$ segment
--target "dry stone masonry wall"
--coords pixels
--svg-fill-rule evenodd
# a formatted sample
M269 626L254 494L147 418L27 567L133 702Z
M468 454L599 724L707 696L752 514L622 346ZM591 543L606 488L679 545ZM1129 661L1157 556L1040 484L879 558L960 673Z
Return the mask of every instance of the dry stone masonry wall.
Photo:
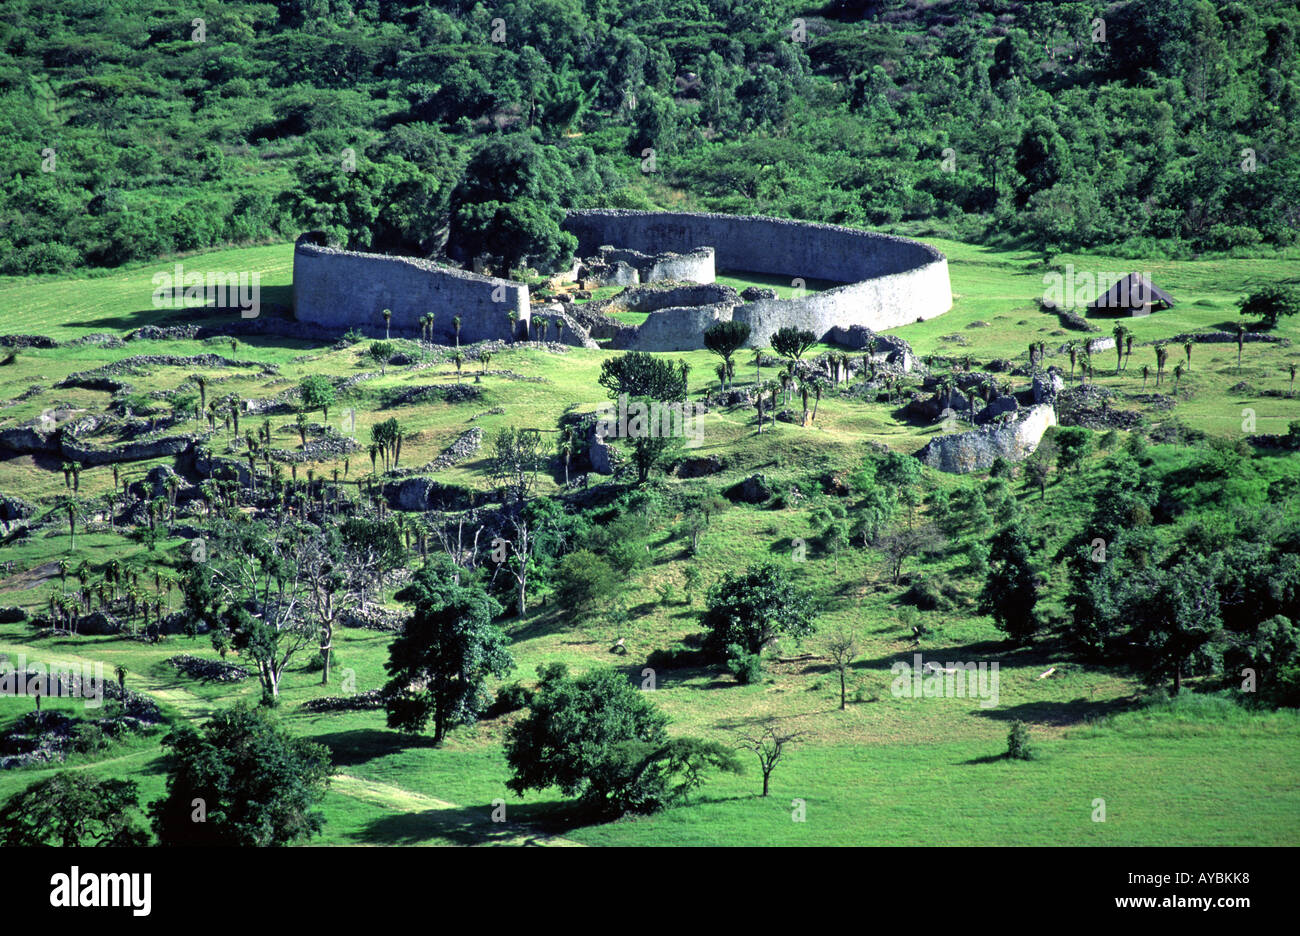
M405 337L420 337L420 318L427 313L434 313L434 337L439 343L450 344L456 340L454 317L461 317L460 344L511 339L512 333L526 336L530 310L528 286L418 259L346 251L315 243L312 235L304 235L296 242L294 260L294 307L297 320L337 329L341 333L354 328L373 338L385 336L384 309L391 310L391 335ZM518 316L513 324L509 313L513 311Z
M766 346L777 329L793 325L828 339L857 325L877 331L940 315L953 305L945 256L937 250L910 239L830 225L754 216L596 209L569 212L563 225L579 239L579 256L603 255L608 261L637 269L637 277L712 283L715 267L801 279L840 282L845 285L791 299L710 296L662 305L632 335L617 326L606 331L586 324L592 338L619 338L615 346L653 351L677 351L703 347L702 330L715 321L735 319L751 325L750 346ZM421 315L433 312L435 340L450 344L454 335L452 318L461 316L461 343L511 338L511 311L516 314L515 336L525 335L530 312L527 286L414 259L352 252L324 246L318 234L300 236L295 251L294 286L295 315L299 321L345 330L353 327L369 335L383 335L383 309L391 310L393 335L416 336Z
M671 252L686 253L700 246L712 246L716 268L801 278L844 282L844 286L794 299L762 299L737 305L731 317L751 324L751 345L763 346L780 327L794 326L811 330L821 338L835 328L846 329L858 324L877 331L940 315L953 305L945 256L935 249L908 239L837 226L755 216L735 216L705 213L649 212L614 209L570 211L563 226L578 238L580 254L610 244L648 254ZM677 350L695 323L695 317L682 315L682 328L669 339ZM669 330L659 323L656 332L667 335Z

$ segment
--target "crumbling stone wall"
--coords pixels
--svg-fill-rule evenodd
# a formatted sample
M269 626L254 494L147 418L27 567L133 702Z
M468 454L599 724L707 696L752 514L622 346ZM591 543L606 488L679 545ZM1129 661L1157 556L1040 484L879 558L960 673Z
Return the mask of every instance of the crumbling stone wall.
M934 438L916 454L923 463L946 472L959 473L987 470L998 456L1014 461L1020 461L1036 449L1046 429L1057 424L1055 410L1050 404L1040 404L1032 407L1021 416L1004 425L983 427L967 432L945 434Z
M708 284L715 283L715 252L712 247L701 246L686 253L669 252L649 254L633 249L602 245L597 258L589 268L594 277L608 283L627 285L669 281ZM621 280L607 272L617 268L627 271L630 275Z

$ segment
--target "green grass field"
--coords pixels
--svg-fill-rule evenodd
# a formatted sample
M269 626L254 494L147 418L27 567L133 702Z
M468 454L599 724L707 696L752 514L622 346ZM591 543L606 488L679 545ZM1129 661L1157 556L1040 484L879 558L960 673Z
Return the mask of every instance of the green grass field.
M771 797L760 799L758 771L712 779L695 801L651 818L575 827L556 791L513 797L500 742L516 713L456 731L443 748L403 744L378 711L315 715L299 709L304 700L341 691L321 686L304 653L285 677L280 714L292 730L329 746L337 772L324 804L326 844L789 844L1292 845L1300 843L1300 723L1295 712L1255 713L1209 695L1142 707L1143 685L1127 672L1070 666L1049 680L1037 676L1066 658L1053 641L1009 652L988 618L975 614L970 584L960 584L955 610L932 613L926 658L1001 661L1000 699L991 709L969 699L902 699L891 696L889 665L914 653L898 617L900 589L889 586L875 554L854 547L837 560L814 547L796 575L823 599L822 624L851 623L862 636L851 703L840 712L838 679L820 662L775 663L759 685L740 686L710 669L660 672L654 701L672 718L671 730L727 741L739 729L774 717L804 733L774 775ZM395 416L407 430L402 466L429 462L470 426L553 428L566 410L592 410L605 399L595 379L608 352L574 349L560 355L521 345L492 357L487 377L470 362L459 379L482 392L472 401L386 408L386 392L458 382L454 365L388 368L386 376L365 381L329 414L338 429L345 409L355 410L355 435L364 443L374 423ZM650 555L620 592L631 622L622 628L601 617L576 618L549 598L507 624L518 669L510 679L532 680L541 664L562 660L575 670L617 664L637 679L646 655L697 630L702 598L682 596L688 553L674 531L679 515L651 516ZM1080 336L1037 308L1044 281L1032 255L935 240L949 258L956 306L944 316L895 330L919 353L1025 361L1031 340L1057 346ZM726 470L706 483L715 490L760 470L779 483L853 470L873 442L910 454L938 430L896 420L892 407L831 394L821 400L815 425L754 433L753 414L739 409L709 413L696 454L725 456ZM97 276L0 280L0 334L42 334L59 339L189 321L203 312L153 310L150 277L168 262ZM1295 346L1248 344L1239 369L1235 344L1197 344L1171 410L1156 415L1218 437L1243 438L1243 410L1254 410L1257 433L1282 433L1300 414L1298 399L1264 393L1287 390ZM1213 260L1141 264L1179 303L1148 318L1124 321L1137 335L1131 365L1117 376L1109 351L1094 360L1096 383L1131 395L1142 392L1139 365L1156 363L1147 342L1231 323L1240 297L1256 285L1296 277L1295 261ZM88 660L128 669L128 687L148 692L175 719L199 719L232 700L256 701L255 681L216 687L182 677L164 660L180 652L216 657L205 638L172 637L153 645L121 637L39 638L24 624L0 624L0 653L54 662ZM38 418L47 410L101 410L108 393L52 387L65 376L138 354L231 354L228 342L138 341L117 349L89 345L23 350L0 373L0 431ZM704 583L763 558L787 558L794 539L815 536L808 509L735 506L710 523L696 557ZM209 393L268 398L310 374L345 376L375 370L358 346L341 350L266 338L240 340L235 358L277 366L275 375L238 367L208 371ZM67 529L58 525L1 548L0 603L36 610L61 586L58 561L70 555ZM285 244L186 257L186 268L259 271L266 300L288 302L293 246ZM68 767L137 780L145 802L161 793L164 774L155 737L69 761ZM366 691L383 683L387 636L346 628L335 640L337 676ZM98 528L78 535L74 562L128 559L147 569L178 564L176 539L148 547ZM0 461L0 490L50 509L66 488L59 466L23 456ZM1049 485L1045 501L1015 485L1053 546L1065 542L1087 482L1070 480ZM165 411L171 394L193 377L190 367L154 367L125 379ZM1001 759L1009 723L1027 721L1041 756L1025 764ZM439 479L486 491L492 485L482 455L439 474ZM707 389L716 359L703 351L674 355L690 362L692 394ZM0 770L0 801L56 769ZM1255 470L1278 480L1300 477L1295 457L1259 455ZM1102 256L1062 256L1079 269L1127 270L1134 262ZM107 467L82 472L83 494L108 491L113 481ZM0 698L0 727L32 708L27 698ZM292 416L273 419L277 447L297 447ZM349 459L349 482L372 473L364 450ZM946 575L962 562L950 556L925 567L925 575ZM1168 445L1157 456L1170 468L1189 455ZM736 367L739 385L755 379L747 354ZM948 489L970 480L931 474L929 484ZM493 800L505 799L509 822L492 823ZM1296 340L1300 322L1284 320L1275 333ZM315 464L319 477L344 468L342 460ZM626 636L627 657L608 652L617 636ZM1105 799L1106 822L1093 822L1095 799ZM142 475L154 462L123 466L127 477ZM803 800L807 821L793 821L794 800ZM773 282L730 275L731 286ZM1059 610L1062 592L1055 587L1046 600ZM559 490L545 475L538 493Z

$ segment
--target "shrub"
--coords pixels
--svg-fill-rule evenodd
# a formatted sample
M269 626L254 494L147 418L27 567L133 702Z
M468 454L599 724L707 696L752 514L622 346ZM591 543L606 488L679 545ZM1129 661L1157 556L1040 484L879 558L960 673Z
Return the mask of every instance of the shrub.
M1006 753L1007 758L1022 760L1031 760L1035 758L1035 753L1029 742L1029 729L1023 722L1017 720L1012 725L1008 735L1008 749Z
M517 681L502 686L498 689L494 702L485 712L486 717L492 718L528 707L531 703L534 692Z
M560 562L557 577L557 597L562 603L576 611L588 611L613 594L620 579L612 565L604 558L588 550L578 550L565 556Z
M80 753L92 753L100 750L107 746L107 741L103 731L98 725L87 722L78 725L74 731L73 748Z
M736 678L740 684L745 685L755 683L761 678L763 671L761 653L749 653L745 648L738 644L733 643L727 646L727 668Z

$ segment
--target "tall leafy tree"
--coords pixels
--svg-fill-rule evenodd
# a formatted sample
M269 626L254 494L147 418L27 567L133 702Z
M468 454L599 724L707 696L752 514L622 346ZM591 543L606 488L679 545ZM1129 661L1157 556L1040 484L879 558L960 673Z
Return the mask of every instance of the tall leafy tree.
M383 691L389 727L412 733L420 732L432 721L434 745L441 745L451 727L475 723L484 706L484 687L488 677L504 678L514 666L506 636L492 621L503 612L501 606L478 586L456 584L456 570L448 557L440 556L420 569L411 584L397 594L398 599L413 604L413 611L402 632L391 644L386 670L390 678Z
M708 632L706 645L714 659L723 660L730 645L738 645L750 654L758 654L771 639L782 636L801 637L811 634L816 626L811 598L795 584L787 571L774 563L764 562L740 572L726 574L709 590L703 623Z
M584 807L601 816L654 812L698 787L707 772L716 769L739 772L741 768L733 752L718 743L690 737L670 739L667 734L668 718L651 703L648 693L637 690L620 672L600 668L576 678L569 677L563 665L544 668L527 717L511 728L505 754L513 775L506 785L516 793L556 786L565 796L578 797Z
M1040 624L1036 609L1039 597L1037 576L1025 530L1019 523L1014 523L998 533L992 540L988 559L989 571L980 597L979 608L981 612L992 616L996 626L1016 644L1027 643L1039 628Z

